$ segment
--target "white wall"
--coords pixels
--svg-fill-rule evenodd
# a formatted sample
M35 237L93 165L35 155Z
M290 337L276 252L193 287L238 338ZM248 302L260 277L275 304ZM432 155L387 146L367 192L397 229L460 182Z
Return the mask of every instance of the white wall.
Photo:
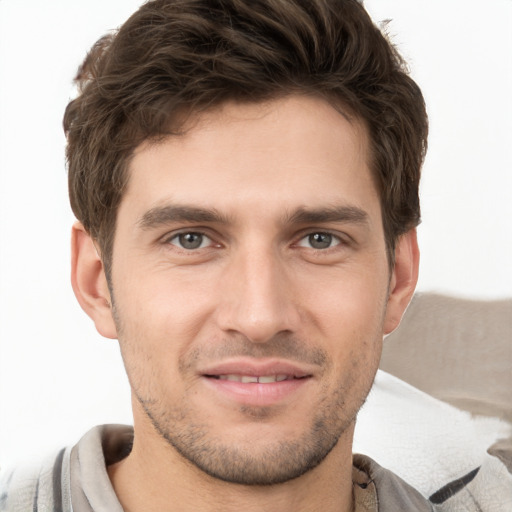
M71 79L87 48L106 31L119 25L139 5L139 0L46 0L0 0L0 467L17 460L31 458L52 448L76 441L92 424L130 421L129 391L115 341L102 340L76 303L69 284L69 234L72 217L67 201L63 150L65 141L61 128L62 112L73 93ZM430 147L422 184L423 222L418 231L423 252L419 290L435 290L472 297L512 296L512 95L512 4L511 0L367 0L366 5L376 20L393 19L387 29L410 63L413 75L422 87L428 103L431 123Z

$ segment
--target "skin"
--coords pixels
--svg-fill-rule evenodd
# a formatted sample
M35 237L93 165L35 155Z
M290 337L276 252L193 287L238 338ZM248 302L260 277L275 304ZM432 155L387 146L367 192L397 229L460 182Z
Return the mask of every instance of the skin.
M228 103L192 119L185 134L156 144L142 143L131 162L129 185L118 211L110 290L95 245L79 223L73 229L73 286L79 301L104 336L118 339L132 389L135 436L132 454L108 470L114 487L125 510L295 510L351 510L351 446L356 414L368 394L378 366L383 336L397 326L417 280L418 252L414 230L398 240L394 269L390 270L386 253L379 198L368 165L367 131L358 121L348 119L320 98L292 96L261 104ZM219 374L262 375L285 373L288 381L276 383L225 383Z

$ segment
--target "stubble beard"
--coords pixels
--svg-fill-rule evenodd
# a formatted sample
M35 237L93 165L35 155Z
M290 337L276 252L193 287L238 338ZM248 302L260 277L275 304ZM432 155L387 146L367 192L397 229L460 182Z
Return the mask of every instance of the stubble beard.
M258 443L258 439L248 440L238 445L230 444L213 436L208 425L195 422L191 411L186 407L165 410L160 402L144 399L136 393L136 397L145 413L159 435L187 461L211 477L227 482L250 486L267 486L283 483L301 476L315 468L324 460L337 444L342 436L347 433L355 422L357 413L364 402L373 382L373 378L348 409L345 399L348 391L341 384L334 396L326 393L315 414L301 436L293 440L281 440L262 443ZM241 412L257 421L263 421L273 414L266 408L245 407Z
M158 435L186 461L211 477L230 483L251 486L268 486L283 483L299 477L317 467L330 453L344 434L351 433L358 413L371 389L378 366L379 355L374 352L374 357L365 358L352 357L352 365L346 375L340 378L335 391L324 389L319 395L323 397L303 434L295 440L280 440L266 443L254 450L257 440L248 440L240 446L234 446L212 436L210 426L196 421L185 396L178 406L172 407L164 400L154 398L155 394L146 392L144 397L135 381L123 353L123 357L133 394ZM309 351L307 357L301 343L287 338L261 346L254 346L248 341L241 349L239 343L229 345L220 351L228 355L242 355L254 357L278 356L318 363L328 369L328 356L321 350ZM272 415L271 408L247 406L240 411L255 421L265 421L266 417ZM114 306L114 318L116 322L120 341L124 330ZM189 355L189 361L197 359L199 351ZM187 366L181 361L180 370Z

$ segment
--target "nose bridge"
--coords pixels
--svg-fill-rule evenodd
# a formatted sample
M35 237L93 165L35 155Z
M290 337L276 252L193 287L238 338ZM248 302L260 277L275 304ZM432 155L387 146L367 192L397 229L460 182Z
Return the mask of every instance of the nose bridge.
M239 332L252 341L261 343L267 341L280 332L293 331L298 320L298 313L293 303L291 284L288 277L283 259L279 256L278 251L270 245L255 242L247 244L237 250L226 271L226 275L221 288L221 325L224 330Z

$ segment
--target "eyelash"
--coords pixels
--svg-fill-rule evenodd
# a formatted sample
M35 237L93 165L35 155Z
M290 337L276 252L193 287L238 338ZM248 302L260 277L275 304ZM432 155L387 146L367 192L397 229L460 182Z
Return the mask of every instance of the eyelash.
M319 251L326 251L334 248L338 246L347 243L338 235L336 235L328 231L313 231L308 233L301 237L296 245L300 247L307 247L307 248ZM312 247L312 237L317 236L328 237L328 246L322 248L316 247ZM309 246L304 245L304 242L309 243ZM321 239L318 243L322 243Z
M213 242L212 238L206 234L200 231L185 231L173 234L172 236L166 238L164 241L167 244L175 245L180 249L188 252L209 247ZM188 236L193 235L197 236L202 237L201 244L197 247L188 248L183 246L183 242L180 241L180 245L173 243L173 240L178 240L182 237ZM210 242L207 246L203 246L205 239Z
M303 247L321 252L329 250L341 245L347 245L348 242L340 236L327 231L316 230L302 234L298 241L293 245L297 247ZM173 245L186 252L192 252L201 249L205 249L212 246L215 243L212 237L201 231L194 231L184 231L177 233L165 238L164 243ZM311 237L318 236L318 235L327 237L329 245L327 247L319 248L311 247ZM194 235L202 238L197 247L183 247L183 241L179 239L186 236L190 236ZM180 242L178 243L173 243L174 239ZM205 240L210 242L205 245L204 246ZM309 246L304 245L309 242Z

